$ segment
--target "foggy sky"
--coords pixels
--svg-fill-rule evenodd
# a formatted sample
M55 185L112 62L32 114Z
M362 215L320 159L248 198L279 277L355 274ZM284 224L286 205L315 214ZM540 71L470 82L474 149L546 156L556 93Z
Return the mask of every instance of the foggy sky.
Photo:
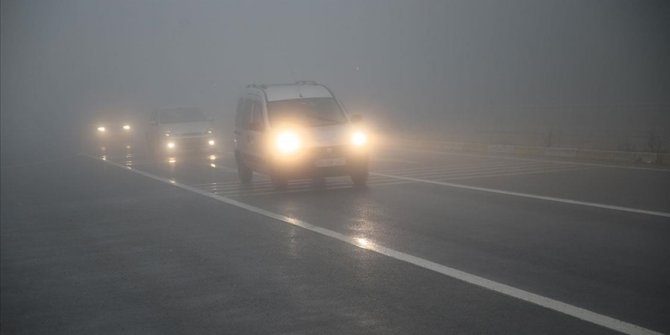
M382 124L415 131L423 127L497 125L508 127L541 127L554 123L592 127L659 126L667 117L670 100L670 5L665 1L611 0L503 1L164 1L103 0L19 1L3 0L1 10L1 99L3 159L8 151L70 141L84 126L84 116L100 109L142 110L169 106L199 106L220 120L232 120L239 91L245 84L316 80L329 86L350 109Z

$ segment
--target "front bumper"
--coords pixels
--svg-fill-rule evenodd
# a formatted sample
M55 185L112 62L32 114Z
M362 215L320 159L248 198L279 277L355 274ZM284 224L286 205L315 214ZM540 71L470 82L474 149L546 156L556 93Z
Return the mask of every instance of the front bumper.
M366 149L342 145L340 146L335 146L313 147L294 155L274 155L271 164L271 173L277 173L292 178L311 176L341 176L350 175L362 171L367 171L368 167L369 153Z

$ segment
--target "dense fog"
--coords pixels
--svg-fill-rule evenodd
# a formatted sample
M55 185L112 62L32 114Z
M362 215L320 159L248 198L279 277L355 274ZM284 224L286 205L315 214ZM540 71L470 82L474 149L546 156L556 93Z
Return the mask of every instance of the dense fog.
M198 106L216 119L224 134L231 126L240 89L250 83L273 83L314 80L329 86L351 112L360 113L381 132L398 136L474 140L492 132L545 133L550 132L603 134L615 142L623 141L618 137L653 132L668 137L670 120L670 3L664 0L552 1L523 0L507 1L310 1L109 1L105 0L23 1L2 0L1 27L1 67L2 165L79 152L92 115L103 110L143 113L159 107Z

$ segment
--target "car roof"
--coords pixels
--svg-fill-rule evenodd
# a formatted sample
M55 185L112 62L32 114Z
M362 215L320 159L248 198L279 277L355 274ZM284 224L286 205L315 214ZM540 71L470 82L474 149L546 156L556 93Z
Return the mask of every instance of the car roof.
M172 107L168 108L164 108L156 109L156 112L160 114L171 114L192 113L199 113L202 111L197 107Z
M264 91L266 98L268 102L286 100L306 98L332 98L333 96L329 89L322 85L312 82L297 82L299 83L287 84L257 85L249 85L249 87Z

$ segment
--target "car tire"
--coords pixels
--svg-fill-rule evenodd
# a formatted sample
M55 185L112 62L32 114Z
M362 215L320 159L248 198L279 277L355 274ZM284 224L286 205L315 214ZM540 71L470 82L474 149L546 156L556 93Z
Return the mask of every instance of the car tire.
M312 177L312 186L317 189L321 189L325 187L326 183L326 177L325 177L321 175L316 175Z
M365 187L368 179L369 173L367 169L364 169L352 172L350 176L355 187Z
M246 165L243 161L239 155L235 155L236 157L238 176L241 182L247 184L251 183L253 176L253 170Z

